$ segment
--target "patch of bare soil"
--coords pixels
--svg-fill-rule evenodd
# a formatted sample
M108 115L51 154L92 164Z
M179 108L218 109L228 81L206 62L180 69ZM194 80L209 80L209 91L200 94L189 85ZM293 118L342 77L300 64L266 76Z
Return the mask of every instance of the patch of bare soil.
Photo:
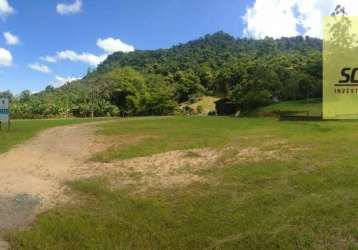
M197 173L198 171L214 165L220 155L216 150L206 149L194 149L196 150L180 151L175 151L127 160L120 161L106 164L106 167L110 169L115 169L116 173L116 178L112 178L112 187L123 187L131 185L136 185L136 191L143 191L149 188L164 187L185 186L194 182L204 181Z
M201 149L174 151L149 156L103 164L97 167L103 169L107 169L107 171L115 170L115 177L110 178L111 185L114 189L121 188L128 188L133 187L134 192L141 192L150 189L154 189L169 188L177 186L185 186L197 182L205 182L206 180L200 175L200 171L215 167L222 167L235 164L273 160L285 161L291 158L295 153L304 150L293 146L284 141L275 141L263 144L259 147L248 147L244 148L230 147L222 149Z
M103 150L103 146L98 142L94 136L96 128L93 124L89 125L78 125L54 128L44 131L34 138L25 143L14 148L8 152L0 155L0 229L6 229L25 225L33 219L35 214L56 204L66 199L64 182L83 177L87 177L90 173L86 161L96 152Z
M10 246L7 242L3 241L0 240L0 250L6 250L10 249Z

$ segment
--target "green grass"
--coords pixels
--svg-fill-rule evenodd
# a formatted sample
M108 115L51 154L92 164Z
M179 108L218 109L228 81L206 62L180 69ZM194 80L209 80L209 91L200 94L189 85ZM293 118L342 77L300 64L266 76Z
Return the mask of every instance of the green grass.
M53 127L58 126L68 125L78 123L88 122L92 120L84 119L53 119L49 120L16 120L12 121L11 125L11 129L9 132L5 127L0 132L0 153L3 153L7 151L12 147L17 144L21 143L29 139L35 135L42 130Z
M134 193L136 186L131 189L114 189L109 187L109 181L117 177L109 176L98 179L76 181L69 184L79 199L79 204L56 208L41 215L33 226L24 230L6 234L14 249L286 249L358 249L358 177L358 122L280 122L274 119L258 118L245 118L241 119L208 117L185 118L181 117L156 119L130 119L118 121L104 125L102 133L111 137L127 141L131 138L150 138L152 139L133 140L132 144L123 145L97 156L103 160L122 159L179 149L210 147L218 148L259 146L277 140L284 140L294 148L303 148L287 160L267 160L227 164L218 168L209 168L198 173L208 181L201 183L194 183L185 187L166 188L160 187L155 192L150 190L142 194ZM282 159L290 153L282 151Z
M254 124L250 120L246 120L240 123L230 118L202 118L204 119L189 117L173 117L169 118L158 118L142 120L123 120L116 123L109 123L104 125L101 133L110 137L115 136L128 143L116 148L111 148L107 151L99 154L94 158L100 161L109 161L113 159L125 159L174 150L179 150L196 148L215 147L219 147L230 141L234 135L249 133L254 127L258 127L266 121L257 120Z
M322 113L322 100L320 99L308 99L310 100L305 100L293 101L283 102L275 104L260 108L252 112L251 115L256 115L271 114L279 111L282 112L289 111L298 112L296 111L303 112L309 112L310 115L321 115Z

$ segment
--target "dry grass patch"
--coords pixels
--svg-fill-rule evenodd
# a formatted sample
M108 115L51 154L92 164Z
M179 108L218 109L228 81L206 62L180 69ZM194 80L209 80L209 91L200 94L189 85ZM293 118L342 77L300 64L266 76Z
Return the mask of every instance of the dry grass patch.
M99 171L103 170L111 172L113 175L110 179L111 186L115 189L129 188L135 192L143 192L149 189L155 189L172 188L180 186L186 186L198 182L205 182L208 180L201 174L203 170L240 164L255 163L265 161L287 161L304 149L289 144L285 141L273 140L274 141L264 143L259 147L245 147L241 148L232 146L221 149L208 149L178 150L144 157L140 157L132 159L97 165Z
M140 157L133 159L120 161L113 163L111 167L115 167L116 177L111 180L112 187L121 188L134 185L136 190L140 192L147 190L147 189L168 188L179 186L186 186L195 182L200 182L205 180L197 173L201 170L214 165L220 156L219 151L208 149L195 149L197 150L174 151L154 155L147 157Z

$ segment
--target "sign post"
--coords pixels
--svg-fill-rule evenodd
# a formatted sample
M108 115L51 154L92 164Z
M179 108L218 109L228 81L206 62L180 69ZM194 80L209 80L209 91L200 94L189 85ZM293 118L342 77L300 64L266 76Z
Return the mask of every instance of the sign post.
M0 129L2 129L2 127L3 123L7 123L7 127L9 131L10 129L10 111L9 98L0 98Z

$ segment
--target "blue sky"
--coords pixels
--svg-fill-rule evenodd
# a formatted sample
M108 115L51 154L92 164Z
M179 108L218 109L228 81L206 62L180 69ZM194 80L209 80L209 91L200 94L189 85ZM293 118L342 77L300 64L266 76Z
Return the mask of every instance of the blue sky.
M299 33L296 27L303 26L309 35L320 36L315 30L321 29L320 24L313 25L313 16L329 11L337 0L312 0L309 5L306 0L172 0L36 0L0 0L0 91L7 90L17 93L25 89L33 91L39 91L49 84L60 85L66 80L71 80L83 76L89 67L94 67L109 54L115 51L130 51L134 49L148 49L167 48L179 43L183 43L206 34L222 30L238 37L245 36L261 38L267 35L274 37L297 35ZM4 36L4 32L8 32L7 41ZM341 0L352 3L356 0ZM325 4L330 1L330 5Z
M89 67L96 67L83 61L58 60L55 64L39 59L48 56L55 57L57 52L69 50L79 54L88 53L98 56L105 55L105 51L97 46L97 40L110 38L119 39L125 43L133 46L137 49L147 49L166 48L178 43L187 41L212 32L223 30L237 36L242 35L243 27L241 17L250 1L224 0L225 1L208 0L192 0L82 0L81 10L77 13L59 14L56 6L61 3L68 4L74 4L76 0L38 0L34 1L14 0L7 0L8 3L15 11L2 18L0 32L0 47L9 51L13 57L11 66L0 66L0 90L10 89L14 94L26 89L37 91L42 89L49 84L60 84L63 78L69 79L83 76ZM3 32L9 32L18 37L20 43L16 45L8 45L3 36ZM28 66L32 64L47 66L51 73L35 71Z

